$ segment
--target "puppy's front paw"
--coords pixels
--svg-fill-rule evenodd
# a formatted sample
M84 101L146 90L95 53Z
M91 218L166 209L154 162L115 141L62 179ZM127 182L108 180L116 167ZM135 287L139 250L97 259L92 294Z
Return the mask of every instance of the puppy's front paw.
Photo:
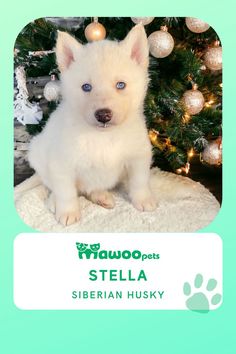
M151 196L148 196L140 198L134 198L132 199L132 203L135 208L140 211L152 211L156 209L157 205L157 201L150 195Z
M78 203L78 201L74 202L69 205L64 205L64 207L58 206L57 202L56 204L56 220L64 226L68 226L75 223L79 221L81 215Z
M80 211L70 211L60 214L56 214L56 220L64 226L68 226L77 222L80 220Z
M112 194L107 191L94 191L96 192L92 192L89 197L92 202L101 206L105 208L110 209L114 208L115 204L115 202Z

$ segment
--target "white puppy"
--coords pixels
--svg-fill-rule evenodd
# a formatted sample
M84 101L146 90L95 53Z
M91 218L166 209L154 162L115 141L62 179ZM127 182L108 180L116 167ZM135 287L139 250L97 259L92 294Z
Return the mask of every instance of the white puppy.
M150 211L155 209L156 205L149 188L149 181L151 158L151 148L145 124L145 118L143 114L143 105L148 83L148 41L143 26L137 25L131 30L123 41L119 42L106 40L82 45L67 33L59 32L56 48L57 61L61 72L62 102L51 116L44 130L31 141L29 152L29 161L43 182L51 191L51 199L55 205L56 219L64 225L69 225L79 220L80 216L78 193L84 194L95 203L107 208L114 208L114 200L112 194L108 191L115 187L124 177L128 178L129 197L135 208L141 211Z

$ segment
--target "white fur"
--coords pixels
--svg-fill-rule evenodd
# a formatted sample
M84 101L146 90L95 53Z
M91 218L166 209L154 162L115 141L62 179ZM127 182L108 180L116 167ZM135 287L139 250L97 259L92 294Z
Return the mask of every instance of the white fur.
M152 210L156 207L156 203L153 199L149 188L149 179L151 159L151 146L148 138L143 111L143 101L146 93L148 81L148 47L146 35L142 26L136 25L122 42L106 41L93 42L83 46L66 33L59 32L56 50L58 64L61 71L62 94L63 100L57 109L51 116L43 132L34 138L30 144L29 159L31 165L39 175L45 185L52 191L55 202L55 211L57 220L65 225L76 222L80 216L78 200L78 191L86 196L94 202L109 208L114 206L114 201L111 194L106 191L113 189L126 175L129 182L129 196L134 206L139 210ZM109 108L114 113L111 120L106 127L97 121L94 115L95 111L103 108ZM85 83L92 84L92 92L84 92L80 87ZM117 90L116 85L117 81L123 81L127 84L124 90Z

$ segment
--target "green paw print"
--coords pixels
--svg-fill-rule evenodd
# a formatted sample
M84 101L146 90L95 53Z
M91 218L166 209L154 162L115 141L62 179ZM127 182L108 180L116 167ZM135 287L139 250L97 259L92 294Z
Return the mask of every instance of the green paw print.
M214 279L209 279L206 288L206 290L200 289L202 287L203 281L203 277L201 274L197 274L195 278L194 284L195 290L199 289L203 291L196 291L192 294L191 285L187 282L184 283L183 290L184 295L190 297L186 300L186 304L187 308L193 311L199 312L206 313L210 310L210 305L211 305L215 306L219 304L222 298L221 294L217 293L210 297L210 292L211 292L215 289L217 285L217 281Z

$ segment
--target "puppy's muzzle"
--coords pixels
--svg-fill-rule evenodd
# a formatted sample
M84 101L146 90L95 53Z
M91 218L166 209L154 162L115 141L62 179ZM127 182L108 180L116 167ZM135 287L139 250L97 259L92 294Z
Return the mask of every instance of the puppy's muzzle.
M102 108L104 109L99 109L95 111L94 115L98 122L100 122L104 124L108 123L111 119L113 114L111 110L107 108Z

